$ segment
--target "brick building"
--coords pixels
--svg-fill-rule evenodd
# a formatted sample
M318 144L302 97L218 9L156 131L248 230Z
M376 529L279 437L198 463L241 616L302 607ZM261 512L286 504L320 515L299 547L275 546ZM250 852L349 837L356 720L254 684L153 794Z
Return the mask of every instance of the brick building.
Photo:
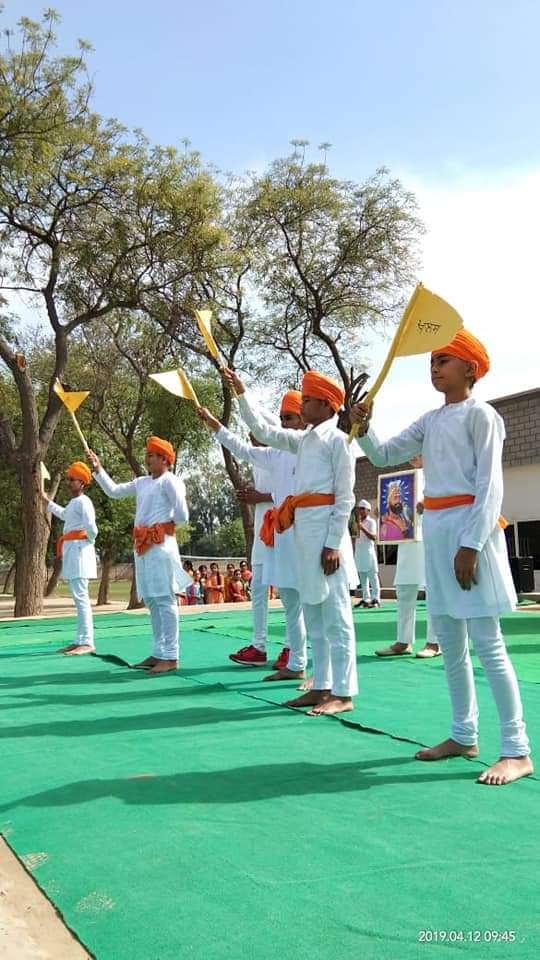
M540 388L507 396L490 401L505 421L506 439L503 455L503 466L505 491L503 503L503 513L509 523L506 533L510 556L532 556L534 560L536 590L540 589ZM389 472L387 468L380 469L373 466L363 457L357 461L355 491L357 499L366 498L375 506L377 497L377 478L379 474ZM395 547L380 548L381 570L381 581L385 587L392 583L395 570ZM403 464L391 469L408 469L408 464Z

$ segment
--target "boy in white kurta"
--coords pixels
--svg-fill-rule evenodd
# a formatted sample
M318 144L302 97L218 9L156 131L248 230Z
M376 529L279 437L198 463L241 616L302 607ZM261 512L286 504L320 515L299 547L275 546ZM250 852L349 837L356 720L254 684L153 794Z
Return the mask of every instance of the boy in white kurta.
M307 660L306 649L306 635L298 587L298 573L293 528L272 536L272 545L264 545L260 535L263 518L255 516L254 542L261 547L261 581L267 593L269 585L278 587L286 618L287 643L274 665L276 672L267 676L266 680L286 680L303 678ZM262 446L258 447L250 446L234 435L205 409L201 407L199 414L215 433L219 442L230 450L236 458L247 461L256 469L263 469L268 478L273 502L278 504L293 492L296 456L289 452ZM281 426L285 429L302 429L304 425L300 415L301 397L299 391L288 391L282 399L280 410ZM236 662L254 664L253 648L247 648L230 657ZM271 423L269 418L265 417L266 422Z
M376 542L377 536L377 528L376 521L370 516L371 506L368 500L363 499L358 502L357 513L357 522L358 532L355 539L354 550L355 563L360 579L362 591L362 600L355 606L362 607L380 607L380 584Z
M65 523L63 533L57 542L57 556L62 556L62 577L68 584L77 610L77 640L58 651L70 656L86 654L94 652L94 636L93 621L88 586L89 579L97 579L96 557L94 544L98 531L96 522L94 505L84 491L91 481L91 472L84 462L76 462L70 466L66 472L72 498L65 508L60 507L43 492L42 497L47 505L47 510Z
M294 495L275 509L274 530L281 533L293 524L298 568L298 586L307 631L312 643L313 663L313 689L287 703L294 707L311 706L310 715L341 713L353 709L352 698L357 692L355 638L349 589L356 584L356 572L348 523L353 504L354 462L345 434L338 429L336 415L344 400L344 391L330 378L312 371L305 373L302 384L302 418L311 426L306 430L284 430L265 423L247 401L244 385L232 371L225 371L228 381L238 395L242 416L254 434L269 445L297 454L294 482Z
M134 552L137 593L149 610L153 634L153 654L135 666L154 674L175 670L178 665L178 605L176 596L193 581L182 567L175 532L175 525L189 520L183 481L169 470L175 459L173 445L158 437L150 437L147 443L145 463L150 475L139 477L126 483L116 484L103 469L97 456L92 450L87 454L94 469L95 479L106 494L114 499L136 497L136 507L134 534Z
M533 770L516 675L507 653L500 628L499 615L513 610L516 601L500 514L503 494L502 451L505 432L503 421L493 407L471 396L473 383L489 371L489 358L483 345L467 331L461 330L450 344L431 356L431 378L435 389L445 394L445 405L427 413L406 430L387 442L380 442L371 429L359 441L364 452L376 466L388 466L422 455L425 476L424 527L428 611L432 617L435 634L442 648L453 713L452 736L435 747L417 752L417 759L430 761L458 755L478 756L478 711L467 634L472 640L491 687L500 718L502 747L500 760L478 777L479 782L498 786L530 774ZM364 404L354 406L351 419L365 431L372 412Z

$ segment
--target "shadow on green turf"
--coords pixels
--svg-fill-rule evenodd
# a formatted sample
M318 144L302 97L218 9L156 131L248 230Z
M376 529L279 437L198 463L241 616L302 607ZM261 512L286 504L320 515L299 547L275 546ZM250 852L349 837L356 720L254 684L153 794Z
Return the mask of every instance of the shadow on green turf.
M417 773L378 775L376 769L409 765L416 763L413 757L394 757L331 765L310 763L270 764L205 772L183 772L165 776L135 775L131 778L99 779L77 781L67 785L23 797L14 802L1 805L0 812L6 812L17 806L56 807L87 803L107 797L115 797L128 804L225 804L250 803L279 797L362 791L385 785L409 785L413 787L421 783L476 779L479 771L473 767L467 770L465 761L459 771L443 774L439 771Z
M279 707L273 704L253 708L250 704L242 708L229 710L209 707L193 708L182 706L182 694L191 694L194 688L186 688L177 690L178 700L178 710L168 712L164 711L153 714L142 714L87 720L82 719L39 723L14 726L2 728L2 740L42 737L67 737L98 736L126 731L147 730L158 730L198 726L250 720L275 718L282 721L283 715ZM200 688L196 688L197 695Z

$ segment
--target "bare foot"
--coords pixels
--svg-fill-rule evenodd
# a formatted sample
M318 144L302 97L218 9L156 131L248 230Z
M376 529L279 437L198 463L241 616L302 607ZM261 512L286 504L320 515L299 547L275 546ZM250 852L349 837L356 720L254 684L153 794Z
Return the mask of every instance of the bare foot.
M502 757L494 764L481 774L477 779L478 783L490 785L505 785L526 776L530 775L535 771L531 760L529 756L523 756L514 758L508 757Z
M343 712L348 712L353 710L353 703L351 697L341 697L331 694L331 696L308 712L308 715L314 716L327 715L334 715Z
M414 755L416 759L424 761L435 761L449 757L462 756L473 758L479 755L479 750L477 745L463 745L450 738L431 748L426 748L419 751Z
M178 660L169 660L159 659L152 668L148 671L148 675L152 675L174 671L178 668Z
M284 668L264 677L264 681L273 681L290 680L301 679L305 677L304 671L293 671L286 668Z
M301 696L285 702L284 705L293 708L310 707L320 704L330 697L330 690L317 690L312 688L312 689Z
M82 645L77 645L70 649L65 651L65 656L73 656L89 654L94 653L95 649L93 645L86 644Z
M148 656L145 660L134 665L133 666L134 669L143 669L147 670L154 666L158 663L158 659L152 656Z
M76 648L77 644L72 643L58 649L56 652L62 653L64 654Z
M307 678L299 685L298 689L307 691L312 689L313 685L313 679L314 678L311 677Z

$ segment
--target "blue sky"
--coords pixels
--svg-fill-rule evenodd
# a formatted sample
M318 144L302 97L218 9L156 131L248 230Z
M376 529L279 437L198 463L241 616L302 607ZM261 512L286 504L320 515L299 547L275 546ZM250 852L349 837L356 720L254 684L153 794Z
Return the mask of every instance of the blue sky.
M377 165L406 168L436 179L452 176L464 166L487 170L540 160L540 128L536 121L540 90L540 5L534 0L276 0L261 4L253 0L200 0L190 3L180 0L57 0L52 5L62 14L61 43L66 49L82 36L96 48L90 59L97 90L95 105L101 113L116 116L131 127L141 126L153 141L176 143L186 135L206 158L224 169L245 170L283 152L293 137L332 142L332 166L341 175L362 177ZM3 20L12 21L22 14L37 17L46 4L30 0L7 1Z
M359 181L384 164L416 193L427 230L423 245L423 268L419 279L451 302L492 353L492 374L477 387L480 398L497 397L538 386L538 360L527 344L536 343L539 319L537 285L537 225L540 220L540 55L540 3L536 0L297 0L271 0L267 4L244 0L183 2L179 0L55 0L63 21L58 30L61 52L72 52L79 36L94 45L88 61L96 84L95 109L132 127L141 127L153 142L178 144L187 136L206 161L224 170L262 169L271 159L288 152L291 138L309 139L313 157L320 142L331 141L329 164L336 175ZM429 384L425 357L397 361L377 404L382 432L394 431L439 402ZM37 17L45 5L34 0L6 1L3 22L11 25L21 14ZM389 343L378 336L365 359L376 373Z

